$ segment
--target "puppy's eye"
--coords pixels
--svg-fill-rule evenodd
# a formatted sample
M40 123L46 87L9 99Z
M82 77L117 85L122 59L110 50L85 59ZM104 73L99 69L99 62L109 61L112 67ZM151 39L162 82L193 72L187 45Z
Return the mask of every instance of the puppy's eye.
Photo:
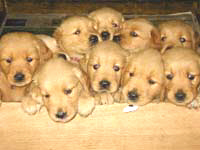
M120 67L116 65L114 66L113 67L114 71L118 72L120 69Z
M165 36L164 36L162 38L161 36L161 41L165 42L164 41L168 38Z
M27 62L32 62L33 59L30 57L28 57L26 58Z
M134 32L130 32L130 35L133 37L138 37L138 34L137 33L133 31Z
M129 74L130 77L133 77L134 75L133 71L132 73L131 71Z
M114 28L118 27L118 24L116 23L112 23L112 25Z
M50 96L51 95L47 94L43 96L46 98L49 98Z
M151 86L152 85L156 83L157 82L151 79L149 79L148 82Z
M194 80L195 78L195 76L191 74L188 74L188 79L190 80Z
M181 43L187 42L186 41L186 39L182 37L179 39Z
M100 66L99 64L94 64L93 67L96 71Z
M72 90L70 89L66 89L65 88L64 93L67 95L72 93Z
M81 32L79 29L74 32L75 35L79 35Z
M12 58L7 58L6 61L8 63L12 63Z
M169 80L172 80L174 76L172 74L168 74L167 76L166 74L166 78Z

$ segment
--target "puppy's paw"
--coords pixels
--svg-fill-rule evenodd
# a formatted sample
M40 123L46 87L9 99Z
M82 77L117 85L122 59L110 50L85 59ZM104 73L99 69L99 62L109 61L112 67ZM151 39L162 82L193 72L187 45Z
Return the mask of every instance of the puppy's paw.
M200 104L199 100L194 100L189 104L186 106L190 109L199 109L200 105Z
M78 104L78 112L80 116L85 117L89 116L93 111L95 108L95 101L94 97L93 97L88 94L82 94L79 99Z
M102 94L97 94L95 97L96 104L102 105L109 104L113 104L114 102L114 98L111 94L107 93L100 93Z
M25 112L30 115L34 115L35 114L41 109L42 105L36 101L35 101L29 97L24 97L21 104L22 108L24 111Z
M2 102L0 99L0 107L2 103Z

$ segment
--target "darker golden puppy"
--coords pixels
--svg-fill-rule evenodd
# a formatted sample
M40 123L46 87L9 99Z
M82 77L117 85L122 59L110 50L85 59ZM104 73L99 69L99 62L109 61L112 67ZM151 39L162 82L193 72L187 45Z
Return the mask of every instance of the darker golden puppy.
M139 105L139 106L147 104L153 101L153 100L157 100L158 101L163 99L164 87L164 69L162 60L161 55L158 50L152 49L146 49L141 51L133 53L128 59L128 62L126 66L125 72L123 75L123 80L122 84L120 102L126 102L133 105Z
M88 16L96 21L97 26L97 30L100 36L102 41L109 40L113 40L117 42L120 40L119 37L120 30L122 27L122 23L124 22L124 18L122 14L114 9L112 8L106 7L95 10L88 15Z
M180 106L186 106L196 99L198 93L197 90L198 87L200 82L200 70L199 57L196 52L186 48L173 48L170 50L165 52L163 56L165 71L166 80L165 82L166 96L166 100Z
M141 49L147 48L151 48L160 49L160 36L159 32L155 26L149 21L145 19L141 18L137 18L135 19L131 19L124 22L121 30L120 39L120 44L123 48L133 52L139 51Z
M10 89L11 92L8 91L4 93L6 94L12 95L10 99L4 99L4 101L19 101L21 96L25 93L24 92L25 88L31 83L33 75L39 66L40 65L42 64L47 60L52 57L52 52L48 50L48 49L42 41L37 38L32 34L27 32L16 32L12 33L9 33L2 36L0 40L0 65L2 69L2 71L4 75L4 84L1 85L0 88L4 89L5 87L9 89Z
M70 59L76 62L80 60L83 56L89 52L91 47L98 43L98 35L95 30L96 26L95 22L91 19L84 16L73 16L64 20L61 24L55 31L53 35L57 41L58 45L62 52L63 51L65 52L72 58Z
M35 114L43 106L45 106L51 119L57 122L63 122L61 123L67 122L73 119L77 113L83 116L87 116L93 111L94 107L94 98L90 95L86 85L86 79L85 75L76 65L69 62L65 60L63 56L59 55L59 57L51 59L38 70L34 77L33 83L32 83L27 95L23 99L22 107L26 113L31 114Z
M89 80L90 84L90 87L93 93L94 93L98 104L112 104L114 101L112 94L118 91L120 85L121 77L126 61L127 52L124 50L117 44L111 41L106 41L98 44L92 49L85 62L84 62L86 66L85 69L88 75Z
M159 29L161 36L161 40L162 48L161 53L163 53L167 50L165 49L169 49L173 47L180 47L189 48L195 50L196 48L196 37L197 39L195 32L192 27L192 26L188 24L183 21L179 20L170 20L172 21L167 21L162 23L159 25Z

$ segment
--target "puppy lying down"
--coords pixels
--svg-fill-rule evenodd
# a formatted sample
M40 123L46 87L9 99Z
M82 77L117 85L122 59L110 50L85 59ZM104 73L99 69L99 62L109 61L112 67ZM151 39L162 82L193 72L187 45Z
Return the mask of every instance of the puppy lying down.
M113 94L117 92L120 86L121 78L121 76L123 72L126 61L126 57L128 54L128 52L121 48L118 44L111 41L106 41L100 43L96 45L86 57L83 62L81 62L82 66L85 70L87 73L89 80L89 84L91 92L93 93L96 99L96 103L99 104L110 104L114 103L114 101Z
M198 107L199 94L197 90L198 87L200 82L200 61L199 57L196 52L186 48L173 48L170 50L165 52L163 56L165 71L165 87L166 93L165 91L166 97L166 101L168 101L176 105L181 106L186 106L197 105L194 107Z
M164 87L164 69L162 61L161 55L158 50L152 49L145 49L143 50L138 52L132 53L132 54L128 59L128 61L126 66L125 71L122 77L122 83L121 88L119 94L115 95L116 99L117 99L122 103L127 103L131 105L135 105L140 106L145 105L153 101L158 101L158 102L163 99Z
M86 86L86 79L85 74L75 65L62 58L66 57L60 56L52 59L42 66L38 71L34 77L33 82L30 88L27 92L28 93L23 99L22 103L22 107L26 113L30 114L34 114L39 111L39 110L43 105L47 110L49 115L52 120L58 122L63 122L61 123L67 122L71 120L75 117L77 113L83 116L87 116L93 111L94 107L94 98L90 95Z

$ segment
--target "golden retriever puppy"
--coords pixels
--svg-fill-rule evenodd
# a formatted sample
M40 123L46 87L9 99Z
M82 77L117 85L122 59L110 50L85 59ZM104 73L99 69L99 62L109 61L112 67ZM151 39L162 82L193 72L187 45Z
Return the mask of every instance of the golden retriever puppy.
M46 108L50 117L53 121L65 123L73 119L78 112L82 116L88 116L93 110L95 105L94 98L90 95L86 85L87 83L85 75L79 68L79 67L72 63L63 59L64 57L59 55L59 57L51 59L40 68L35 75L32 83L27 95L23 98L22 105L22 109L29 114L35 114L43 106Z
M95 96L97 105L98 104L112 104L114 101L112 94L116 93L118 90L120 85L121 77L126 61L127 52L121 48L118 44L111 41L106 41L98 44L94 47L92 49L90 53L85 60L83 64L87 65L86 66L85 69L87 73L89 79L90 89Z
M120 44L123 48L133 52L139 51L141 49L151 48L160 49L160 35L158 30L151 22L146 19L142 18L137 18L133 19L127 20L123 23L123 26L121 30L120 39Z
M165 71L165 76L166 76L165 80L166 100L176 105L181 106L186 106L196 99L198 93L197 90L198 86L200 82L200 66L199 57L196 52L186 48L173 48L170 50L165 52L163 56Z
M145 49L138 52L133 53L128 59L128 60L123 77L121 91L120 102L125 102L131 105L136 105L141 106L149 103L153 101L158 101L163 99L164 87L164 68L161 56L161 54L155 49L148 48L150 49Z
M158 26L161 36L161 42L162 48L161 53L164 53L167 49L171 49L173 47L180 47L189 48L195 50L196 48L196 36L195 32L192 27L192 26L188 24L183 21L179 20L170 20L172 21L167 21L160 24L159 27Z
M96 21L97 25L97 29L102 41L109 40L113 40L117 42L120 40L119 35L120 32L119 32L122 26L123 21L124 23L124 18L122 14L116 10L112 8L106 7L95 10L88 15L88 16Z
M73 16L64 20L61 24L55 31L53 35L57 42L60 49L65 52L70 56L72 61L77 62L86 54L89 52L91 47L98 43L98 36L95 29L96 27L95 22L91 19L87 17L83 16Z
M2 80L2 84L0 85L0 89L6 92L2 92L11 96L2 96L5 97L11 97L3 99L3 101L20 101L20 97L24 95L24 91L29 85L32 81L33 74L34 74L38 67L50 58L52 57L52 53L45 45L42 41L32 34L27 32L14 32L12 33L8 33L2 36L0 40L0 64L2 71L2 76L4 76ZM7 89L6 91L4 90Z

